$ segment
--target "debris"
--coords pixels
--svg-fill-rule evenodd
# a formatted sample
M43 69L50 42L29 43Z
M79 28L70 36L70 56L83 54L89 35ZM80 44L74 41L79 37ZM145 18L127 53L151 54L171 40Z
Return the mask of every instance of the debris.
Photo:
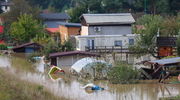
M88 84L83 87L85 90L95 90L93 91L99 90L103 90L105 89L97 85L95 85L91 83Z

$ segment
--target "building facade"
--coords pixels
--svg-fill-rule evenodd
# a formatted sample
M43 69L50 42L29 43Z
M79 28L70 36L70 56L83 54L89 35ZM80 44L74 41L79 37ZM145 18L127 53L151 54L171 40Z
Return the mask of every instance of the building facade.
M76 36L76 49L85 51L87 47L88 48L91 49L95 49L99 47L105 47L107 50L107 47L110 47L110 49L119 47L128 48L129 45L133 45L134 44L136 35L132 34L132 25L135 21L131 14L129 13L120 13L118 14L84 14L80 17L82 26L81 27L81 34L80 36Z

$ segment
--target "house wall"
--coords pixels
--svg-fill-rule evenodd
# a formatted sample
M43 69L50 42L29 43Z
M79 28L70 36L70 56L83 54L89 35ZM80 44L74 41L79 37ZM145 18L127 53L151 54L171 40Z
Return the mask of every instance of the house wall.
M88 46L88 40L94 40L94 46L115 46L115 41L122 41L122 47L127 48L128 48L129 44L129 39L134 39L134 43L135 41L135 39L136 35L132 35L133 34L129 35L125 35L127 36L119 35L106 35L98 36L100 35L95 35L91 36L93 35L87 36L78 36L77 35L76 40L77 45L76 43L76 49L79 50L85 51L85 47Z
M79 35L80 33L80 27L71 27L62 26L58 27L60 28L60 35L61 41L62 43L66 41L67 39L68 41L69 36L74 35Z
M88 26L81 26L81 35L88 35Z
M82 55L74 55L72 56L67 56L61 57L57 57L57 66L60 67L70 67L77 61L83 58L88 57L90 56Z
M132 34L132 29L131 25L122 25L118 26L89 26L88 30L86 30L85 31L85 33L81 33L83 34L87 34L86 32L87 32L88 31L88 35L121 35L128 34ZM97 31L96 31L95 27L96 29L97 27L101 30Z
M68 28L64 26L60 25L59 27L60 33L61 42L63 43L66 39L67 41L68 35Z

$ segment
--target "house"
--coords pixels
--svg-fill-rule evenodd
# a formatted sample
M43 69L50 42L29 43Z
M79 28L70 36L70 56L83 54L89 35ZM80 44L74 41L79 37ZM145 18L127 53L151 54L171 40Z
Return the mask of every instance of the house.
M24 43L26 44L19 45L11 49L15 52L20 53L32 53L40 50L44 47L37 43Z
M175 46L176 48L176 43L177 37L157 37L157 45L156 43L158 50L158 56L161 57L172 56L176 54L174 54L175 52L174 51L176 50Z
M58 44L60 41L60 35L59 24L57 23L62 22L68 22L68 21L70 18L68 14L64 13L41 13L40 15L40 19L44 20L43 21L43 23L46 27L45 29Z
M50 54L49 56L51 59L51 64L54 65L55 65L62 68L63 69L67 69L68 67L68 69L77 61L83 58L88 57L100 57L100 55L95 53L93 53L82 51L70 51L68 52L59 52Z
M5 2L1 1L0 3L1 9L4 13L10 11L10 7L14 4L8 0L3 1Z
M61 39L61 43L63 43L69 39L70 39L70 36L73 36L80 35L81 24L79 23L70 23L58 22L59 26L59 30Z
M47 28L58 28L59 26L57 22L68 22L68 21L70 18L68 14L64 13L41 13L40 15L40 19L42 19L44 24L44 26L45 24Z
M100 47L104 49L104 48L109 47L110 49L118 47L118 48L121 47L127 48L129 45L133 45L134 44L136 35L132 34L132 25L135 21L133 17L130 13L119 13L115 14L83 14L80 18L82 26L81 27L81 34L80 36L76 36L76 46L77 50L81 50L85 51L87 46L89 50L97 49L96 48Z

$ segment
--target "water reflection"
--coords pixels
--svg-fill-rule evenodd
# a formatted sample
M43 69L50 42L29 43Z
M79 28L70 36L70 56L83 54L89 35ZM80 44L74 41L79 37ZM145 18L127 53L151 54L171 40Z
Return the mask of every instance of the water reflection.
M90 93L86 91L82 88L85 84L80 83L76 80L72 80L69 82L67 82L62 79L62 80L53 81L47 76L49 75L42 72L44 72L44 68L42 62L39 62L36 64L37 68L41 73L22 71L17 69L16 67L14 68L9 57L4 56L0 56L0 66L3 67L11 66L12 67L7 69L7 70L23 80L25 80L42 85L56 96L63 96L69 99L76 100L157 100L161 97L165 97L178 95L180 93L180 89L179 85L167 84L142 84L122 85L118 85L110 84L106 81L98 81L94 83L98 85L105 88L105 90L103 91L99 91ZM22 63L20 62L15 62L20 64ZM28 61L26 60L21 60L24 61Z

